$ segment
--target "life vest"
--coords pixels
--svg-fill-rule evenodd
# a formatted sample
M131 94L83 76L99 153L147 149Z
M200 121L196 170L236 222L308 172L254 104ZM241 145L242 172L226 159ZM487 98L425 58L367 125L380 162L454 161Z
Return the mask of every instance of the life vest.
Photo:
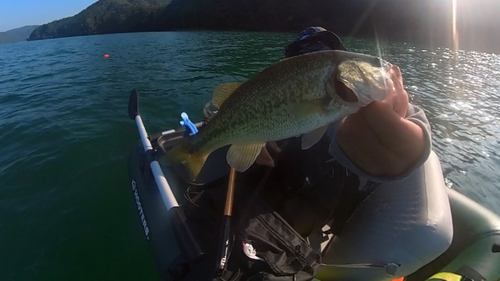
M427 279L427 281L477 281L468 277L460 275L455 273L447 272L440 272ZM406 277L400 277L402 278L393 279L392 281L405 281Z

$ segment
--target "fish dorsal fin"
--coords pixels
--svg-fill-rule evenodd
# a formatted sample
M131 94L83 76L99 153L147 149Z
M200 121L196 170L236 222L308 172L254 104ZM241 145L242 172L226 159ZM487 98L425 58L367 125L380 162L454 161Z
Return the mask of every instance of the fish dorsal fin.
M255 161L257 157L260 153L262 149L265 145L265 142L261 143L247 144L233 144L229 149L226 156L226 159L229 165L239 172L243 172L247 170Z
M225 100L244 82L227 82L229 83L225 83L221 84L215 88L213 94L212 102L217 108L221 108L220 107Z
M323 136L327 130L328 126L328 125L316 129L310 132L303 135L301 141L301 146L302 150L305 150L310 148L315 144L320 141L320 140Z

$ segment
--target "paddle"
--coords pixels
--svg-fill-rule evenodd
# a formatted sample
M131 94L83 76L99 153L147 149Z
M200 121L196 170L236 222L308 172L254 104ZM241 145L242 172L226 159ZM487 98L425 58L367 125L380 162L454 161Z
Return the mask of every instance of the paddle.
M216 262L217 262L216 267L217 274L223 272L226 267L230 241L230 221L232 214L234 191L236 172L236 170L231 167L229 177L228 189L227 189L223 220L222 220L220 236L219 245L219 250Z
M144 149L146 154L147 160L150 164L151 171L153 175L158 188L167 211L168 217L172 225L174 234L177 242L182 253L187 262L192 262L200 258L204 254L197 242L187 224L185 215L183 211L179 206L177 201L168 183L158 162L153 157L154 150L149 139L138 110L138 94L136 90L132 90L130 94L128 106L128 114L131 119L135 120Z

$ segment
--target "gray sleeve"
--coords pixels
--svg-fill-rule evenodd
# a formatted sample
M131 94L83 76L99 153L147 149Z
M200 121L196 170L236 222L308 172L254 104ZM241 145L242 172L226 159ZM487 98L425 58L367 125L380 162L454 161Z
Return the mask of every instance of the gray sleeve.
M330 153L341 165L350 170L362 178L371 181L380 183L401 181L406 178L411 174L425 162L429 156L432 148L431 134L430 125L424 112L421 108L410 104L407 113L406 119L416 124L423 129L426 144L425 147L425 151L422 156L412 169L401 175L394 177L375 177L363 171L353 164L340 148L336 140L335 136L338 123L336 123L328 129L328 134L332 140L329 151Z

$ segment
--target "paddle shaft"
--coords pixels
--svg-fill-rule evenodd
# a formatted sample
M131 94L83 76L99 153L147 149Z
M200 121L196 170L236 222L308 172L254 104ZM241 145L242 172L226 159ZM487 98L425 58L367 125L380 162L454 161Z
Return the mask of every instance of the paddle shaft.
M234 193L234 187L235 183L236 171L233 167L230 170L228 188L226 195L226 199L224 213L225 216L231 216L232 214L233 203Z

